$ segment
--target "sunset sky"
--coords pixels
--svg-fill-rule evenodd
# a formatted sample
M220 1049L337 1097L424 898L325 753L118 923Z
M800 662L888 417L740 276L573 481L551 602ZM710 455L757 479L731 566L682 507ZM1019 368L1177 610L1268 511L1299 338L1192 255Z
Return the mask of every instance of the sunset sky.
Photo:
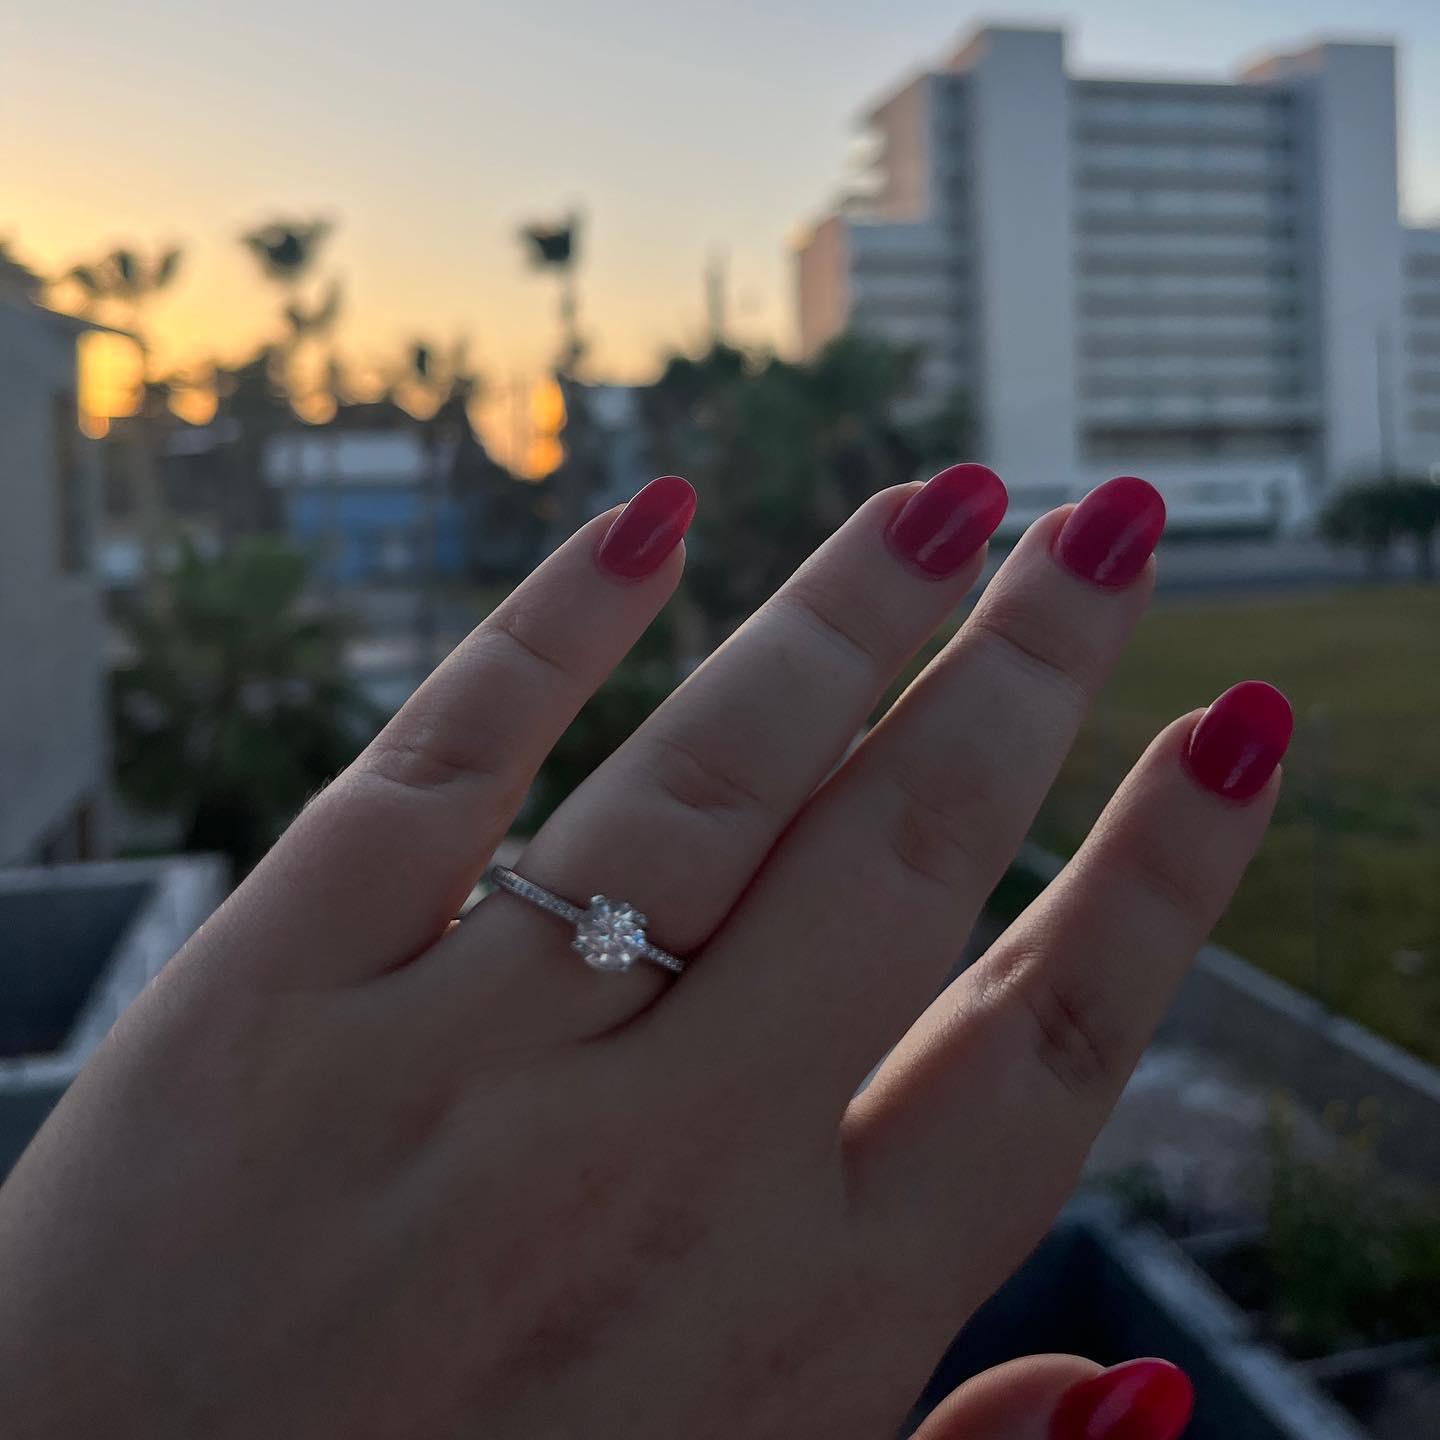
M152 316L162 364L241 354L274 329L275 302L234 237L275 213L326 214L338 222L324 269L343 278L348 299L338 341L356 362L379 362L413 336L470 337L473 361L498 385L536 374L555 350L553 285L526 269L515 227L579 204L588 213L581 304L596 374L640 377L666 348L689 345L703 332L701 274L711 251L728 253L734 330L743 341L791 342L787 237L837 189L855 112L899 75L946 50L978 13L940 0L730 0L726 4L662 0L515 0L511 3L260 0L228 7L185 0L61 0L0 18L0 233L32 267L51 273L119 242L184 244L185 274ZM1440 4L1378 0L1376 4L1101 1L1067 13L1075 69L1221 77L1257 51L1327 34L1391 34L1402 40L1402 187L1411 217L1440 217ZM1046 19L1045 11L999 6L989 18Z

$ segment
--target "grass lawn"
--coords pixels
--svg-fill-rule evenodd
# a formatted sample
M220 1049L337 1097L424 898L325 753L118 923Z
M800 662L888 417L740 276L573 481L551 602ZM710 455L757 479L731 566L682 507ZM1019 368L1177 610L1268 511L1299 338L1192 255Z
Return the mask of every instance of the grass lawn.
M1078 843L1113 788L1154 733L1174 716L1205 703L1238 678L1264 678L1281 686L1296 708L1297 728L1275 826L1215 938L1249 960L1311 993L1329 994L1340 1010L1425 1058L1440 1062L1440 586L1350 590L1306 597L1158 601L1101 699L1037 825L1037 840L1068 853ZM1317 910L1317 799L1332 816L1318 855L1333 877Z

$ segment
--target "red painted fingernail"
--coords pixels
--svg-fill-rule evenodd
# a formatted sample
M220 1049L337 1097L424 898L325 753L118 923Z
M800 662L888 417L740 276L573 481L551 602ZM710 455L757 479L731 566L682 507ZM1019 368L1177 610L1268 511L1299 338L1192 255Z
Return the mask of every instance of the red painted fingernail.
M1194 1388L1185 1373L1167 1361L1151 1358L1134 1360L1112 1367L1064 1392L1052 1420L1049 1440L1177 1440L1188 1422L1193 1408Z
M1163 499L1155 488L1141 478L1126 476L1109 480L1086 495L1066 520L1053 541L1053 553L1062 564L1081 579L1108 588L1123 588L1139 576L1155 547L1165 526L1166 512Z
M1277 688L1260 681L1245 681L1230 688L1214 701L1194 727L1184 755L1190 772L1201 785L1226 798L1239 801L1249 800L1262 789L1287 750L1293 731L1293 713L1286 698Z
M985 543L999 525L1008 505L1008 494L998 475L983 465L968 463L951 466L933 477L903 505L889 523L885 536L892 551L902 560L934 580L951 575Z
M634 496L612 523L597 547L595 558L600 569L616 577L633 580L644 578L654 573L683 537L695 513L696 493L690 484L680 476L668 475L652 480Z

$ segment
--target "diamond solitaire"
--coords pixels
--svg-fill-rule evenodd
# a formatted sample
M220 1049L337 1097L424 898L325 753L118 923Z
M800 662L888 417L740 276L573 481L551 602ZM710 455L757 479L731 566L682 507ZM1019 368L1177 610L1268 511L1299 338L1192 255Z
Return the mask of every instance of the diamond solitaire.
M617 975L629 971L637 960L644 960L678 975L684 968L685 961L650 943L647 933L648 918L630 903L600 895L593 895L587 908L578 906L506 867L493 865L484 877L487 884L506 892L573 926L575 933L571 946L594 970Z
M613 901L602 895L594 895L578 923L572 946L594 969L609 972L624 972L645 952L647 917L624 902Z

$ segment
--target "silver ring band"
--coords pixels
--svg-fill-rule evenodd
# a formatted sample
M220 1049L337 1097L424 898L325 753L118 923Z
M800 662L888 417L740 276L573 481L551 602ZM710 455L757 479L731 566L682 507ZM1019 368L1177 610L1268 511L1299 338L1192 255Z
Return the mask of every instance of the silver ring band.
M606 973L624 973L640 958L678 975L687 962L650 943L646 934L647 917L627 902L593 895L587 907L578 906L503 866L495 865L485 872L484 883L504 891L573 926L576 933L571 945L591 967Z

